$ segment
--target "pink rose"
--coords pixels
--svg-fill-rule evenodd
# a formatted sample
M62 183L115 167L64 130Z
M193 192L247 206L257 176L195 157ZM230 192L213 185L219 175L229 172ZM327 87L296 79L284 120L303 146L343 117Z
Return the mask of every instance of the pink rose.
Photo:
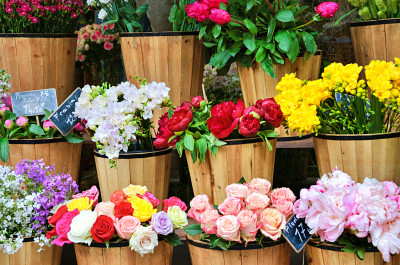
M283 199L279 199L273 204L273 208L274 207L277 209L287 218L293 213L293 202Z
M200 220L202 230L208 234L216 234L217 232L217 227L216 222L217 220L220 216L217 210L213 209L208 209L201 213Z
M293 203L296 199L296 197L292 191L288 188L279 188L271 191L270 196L273 204L274 204L279 201L278 200L282 199L287 200Z
M321 15L323 18L328 19L333 17L337 11L339 7L339 4L334 2L324 2L322 3L316 7L316 13Z
M96 186L92 186L89 190L84 191L81 193L73 195L72 198L75 199L85 197L89 197L89 199L94 201L94 203L92 204L96 205L98 201L99 193L99 192Z
M239 230L240 228L239 218L233 215L226 215L221 217L216 221L217 227L217 235L222 238L229 241L236 241L240 243L241 243Z
M186 205L182 200L178 198L173 196L168 199L166 199L162 201L163 209L164 212L167 212L169 207L178 206L182 211L186 211L187 210L187 206Z
M105 215L109 217L115 222L114 210L115 204L111 202L101 202L97 204L94 211L96 212L97 216Z
M55 240L51 242L56 245L62 247L66 242L67 244L71 243L73 243L69 240L67 235L70 230L70 226L72 222L73 218L80 214L78 209L73 209L75 210L65 213L63 216L57 223L55 228L58 236Z
M189 17L195 18L197 22L203 22L209 18L210 12L209 6L203 3L200 3L196 1L187 8L185 8L186 11Z
M383 184L385 188L385 194L388 198L389 197L395 196L400 194L400 190L398 186L392 181L384 181Z
M264 236L270 238L275 241L279 239L281 235L283 229L285 229L286 223L286 221L284 217L280 211L276 209L272 208L267 208L260 213L259 219L261 223L261 227L260 230Z
M240 184L238 184L234 183L236 184L231 184L227 186L225 190L228 198L231 197L236 197L241 199L245 199L248 195L249 193L249 189L246 185Z
M202 211L201 212L207 209L210 205L209 199L207 195L197 195L192 199L190 203L190 207L194 210L198 211Z
M120 219L116 219L116 221L114 224L115 229L119 237L129 240L132 236L132 235L141 224L140 220L138 218L131 216L125 216Z
M237 216L240 223L240 229L241 237L245 239L246 243L249 242L255 241L255 238L260 227L261 226L257 224L257 214L249 210L243 210Z
M154 208L159 204L160 204L160 201L151 193L147 191L143 194L143 196L141 197L147 201L152 204ZM140 197L142 196L137 196Z
M266 195L268 194L271 187L271 183L268 180L259 178L255 178L251 180L251 181L248 185L249 188L251 192L261 193L262 194Z
M237 216L237 214L241 211L244 206L242 200L236 197L228 197L230 198L226 198L223 203L218 206L218 209L222 214L227 215L233 215Z
M231 18L230 14L226 11L221 9L215 9L212 9L210 15L209 14L209 19L219 25L223 25L228 24L231 22Z
M270 201L269 197L266 195L258 193L252 193L245 199L246 207L246 208L253 211L257 211L265 209L269 205Z

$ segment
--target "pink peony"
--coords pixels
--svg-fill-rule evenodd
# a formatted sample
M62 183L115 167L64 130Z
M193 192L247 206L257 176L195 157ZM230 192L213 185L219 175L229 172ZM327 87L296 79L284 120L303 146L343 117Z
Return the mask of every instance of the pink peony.
M4 126L9 130L12 130L14 127L15 123L11 120L7 119L9 120L5 120Z
M210 15L209 14L209 19L219 25L223 25L228 24L231 22L231 18L230 14L226 11L221 9L212 9Z
M66 243L68 243L66 244L73 243L69 240L67 235L70 230L70 228L73 218L80 214L78 209L73 209L75 210L65 213L63 216L57 223L56 226L56 230L58 237L54 240L51 242L54 244L61 247Z
M323 2L316 7L316 13L321 15L323 18L328 19L333 17L337 11L339 7L339 4L334 2Z
M94 210L96 212L97 216L105 215L108 216L115 222L115 218L114 214L115 214L114 210L115 204L111 202L107 201L109 202L101 202L97 204Z
M221 3L225 3L223 4L228 5L228 0L201 0L199 1L207 5L210 9L214 8L219 9Z
M293 203L296 199L296 198L293 192L288 188L278 188L271 191L270 196L273 204L277 203L278 201L282 199L287 200Z
M261 231L263 235L276 241L277 240L281 237L282 231L286 226L286 220L285 218L279 210L272 208L267 208L261 212L259 218L261 225L260 231Z
M236 197L241 199L245 199L248 195L250 191L249 192L249 188L245 185L241 184L238 184L234 183L236 184L231 184L226 187L225 191L228 198L231 197Z
M185 8L186 11L189 17L195 18L198 22L203 22L209 18L210 12L209 6L207 4L198 2L196 1L187 8Z
M119 237L125 239L129 240L138 227L142 225L139 219L135 217L131 216L125 216L120 219L117 218L115 223L114 224L115 229Z
M200 221L202 230L207 234L216 234L217 232L217 227L216 222L220 216L217 210L213 209L207 209L209 210L205 210L200 216Z
M1 114L4 115L5 113L5 111L10 111L10 108L6 106L3 106L0 110Z
M55 128L55 125L49 120L45 120L43 124L43 128L46 132L49 131L50 128Z
M240 228L239 218L233 215L226 215L221 217L216 221L217 227L217 235L222 238L228 241L236 241L240 243L241 243L239 230Z
M89 197L89 199L94 201L94 203L92 204L96 205L98 200L99 194L99 192L96 186L92 186L89 190L84 191L81 193L73 195L72 198L75 199L85 197Z
M384 261L389 263L390 259L390 254L398 254L400 251L400 218L398 218L393 222L389 223L385 223L384 225L377 226L372 229L370 233L371 235L372 245L376 246L381 253Z
M223 203L218 206L218 209L222 214L227 215L233 215L237 216L244 206L242 200L236 197L228 197L230 198L226 198Z
M187 206L186 205L182 200L178 198L173 196L168 199L166 199L162 201L163 209L164 212L167 212L169 207L178 206L179 206L182 211L186 211L187 210Z
M5 102L6 108L7 106L9 111L11 107L12 109L12 104L11 97L8 97Z
M270 203L270 201L269 196L258 193L251 193L245 200L247 210L248 209L254 211L259 211L264 209L267 208Z
M292 215L293 211L293 202L283 199L279 199L273 203L273 207L274 207L277 209L287 218L291 215Z
M271 183L268 180L259 178L255 178L251 180L249 184L247 184L251 192L261 193L262 194L266 195L268 194L271 187Z
M261 223L257 224L257 214L249 210L243 210L237 216L240 223L240 231L241 237L245 239L246 243L249 242L255 241L255 238L258 231L261 226Z
M317 181L317 184L324 187L326 189L328 189L334 187L340 188L341 187L347 187L354 186L355 182L353 181L349 175L341 171L336 168L337 169L334 169L332 173L326 174L323 175L320 180Z
M293 211L297 216L299 218L305 218L307 215L312 205L312 201L318 198L318 197L321 193L325 192L325 189L321 186L317 185L313 185L308 189L302 189L300 192L300 199L299 199L294 203L294 207Z
M398 186L392 181L384 181L383 184L385 188L385 194L388 198L389 197L395 196L400 194L400 190Z

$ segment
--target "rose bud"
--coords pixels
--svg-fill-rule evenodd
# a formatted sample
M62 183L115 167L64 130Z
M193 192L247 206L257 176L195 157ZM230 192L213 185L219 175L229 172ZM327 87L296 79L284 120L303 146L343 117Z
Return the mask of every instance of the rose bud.
M201 104L201 102L205 99L201 96L196 96L192 98L191 103L194 108L200 108Z
M43 124L43 129L47 132L48 132L50 128L55 128L54 124L49 120L45 120Z
M240 119L239 126L239 133L244 136L247 137L251 137L256 136L260 128L260 123L259 119L255 117L251 114L249 114L244 116Z
M209 18L210 20L218 24L219 25L223 25L227 24L231 22L231 18L230 14L226 11L221 9L212 9Z
M339 4L334 2L324 2L322 3L316 7L316 13L321 15L323 18L328 19L333 17L337 11L339 7Z
M26 127L28 124L28 119L26 117L22 116L18 118L16 122L17 125L21 127Z
M5 121L5 124L4 124L7 129L12 130L14 127L15 123L11 120L10 121L9 119Z

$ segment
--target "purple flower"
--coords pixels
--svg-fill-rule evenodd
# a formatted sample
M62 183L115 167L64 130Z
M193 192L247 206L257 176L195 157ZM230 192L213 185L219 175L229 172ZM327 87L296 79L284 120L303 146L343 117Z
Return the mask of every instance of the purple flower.
M167 235L173 232L173 224L170 218L167 213L166 213L162 211L153 215L150 223L153 226L153 230L158 234L165 235Z

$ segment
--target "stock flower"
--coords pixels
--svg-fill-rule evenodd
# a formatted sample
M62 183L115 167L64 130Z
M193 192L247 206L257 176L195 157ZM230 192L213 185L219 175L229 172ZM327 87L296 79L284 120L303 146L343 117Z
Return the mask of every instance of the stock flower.
M136 197L137 194L142 195L147 191L147 187L146 186L134 185L130 184L129 186L123 189L123 192L130 198Z
M26 117L22 116L20 117L16 120L16 124L20 127L26 127L28 124L28 119Z
M237 241L241 244L239 228L240 230L240 223L238 217L237 217L233 215L224 215L219 218L216 222L217 226L217 235L222 238L229 241Z
M186 130L193 119L193 114L191 110L187 107L183 106L184 107L177 107L174 112L174 113L169 121L169 124L168 129L172 132L181 132Z
M132 197L127 200L131 203L133 210L133 216L138 218L141 222L145 222L151 219L152 215L156 213L158 209L154 209L152 204L147 201L136 196Z
M121 203L115 206L114 209L114 214L116 218L122 218L125 216L131 215L133 214L133 210L132 206L130 202L121 202Z
M323 18L328 19L333 17L337 11L340 5L334 2L323 2L316 7L316 13L321 15Z
M87 210L91 210L93 205L93 201L88 198L90 197L82 197L80 198L71 200L67 205L68 211L73 211L71 210L77 209L80 211Z
M110 240L114 235L115 232L114 223L113 219L108 216L104 215L101 215L97 217L97 218L91 229L91 234L93 238L96 242L103 243Z
M282 231L286 226L286 222L285 218L282 213L278 210L273 208L267 208L261 212L259 217L260 219L261 226L260 231L261 231L263 235L276 241L280 238Z
M89 210L83 210L72 220L70 228L71 228L67 235L69 240L74 243L86 243L90 245L92 241L91 234L91 229L97 218L97 214L96 213Z
M165 236L172 233L173 231L174 226L171 220L171 219L167 213L163 211L162 211L153 215L151 219L150 224L153 228L154 231L158 234L165 235Z
M187 215L184 211L183 212L179 206L172 206L174 207L169 207L167 213L171 220L173 224L174 228L181 229L188 225L187 216Z
M145 227L141 226L139 226L133 234L129 242L130 244L131 250L133 250L137 252L143 257L144 254L153 253L154 249L158 244L158 238L157 233L153 230L152 226Z
M218 24L219 25L223 25L227 24L231 22L231 17L229 13L227 11L220 9L214 8L216 9L212 9L210 14L209 17L210 20Z
M187 209L187 207L185 203L180 199L174 196L167 199L166 199L162 201L163 209L164 212L167 212L169 207L178 206L182 211L186 211Z
M132 236L133 234L141 224L140 220L138 218L131 216L125 216L120 219L119 220L118 218L114 224L115 229L119 237L129 240Z
M241 117L239 124L239 133L244 136L247 137L251 137L256 136L260 128L260 120L252 115L253 114L249 114Z

